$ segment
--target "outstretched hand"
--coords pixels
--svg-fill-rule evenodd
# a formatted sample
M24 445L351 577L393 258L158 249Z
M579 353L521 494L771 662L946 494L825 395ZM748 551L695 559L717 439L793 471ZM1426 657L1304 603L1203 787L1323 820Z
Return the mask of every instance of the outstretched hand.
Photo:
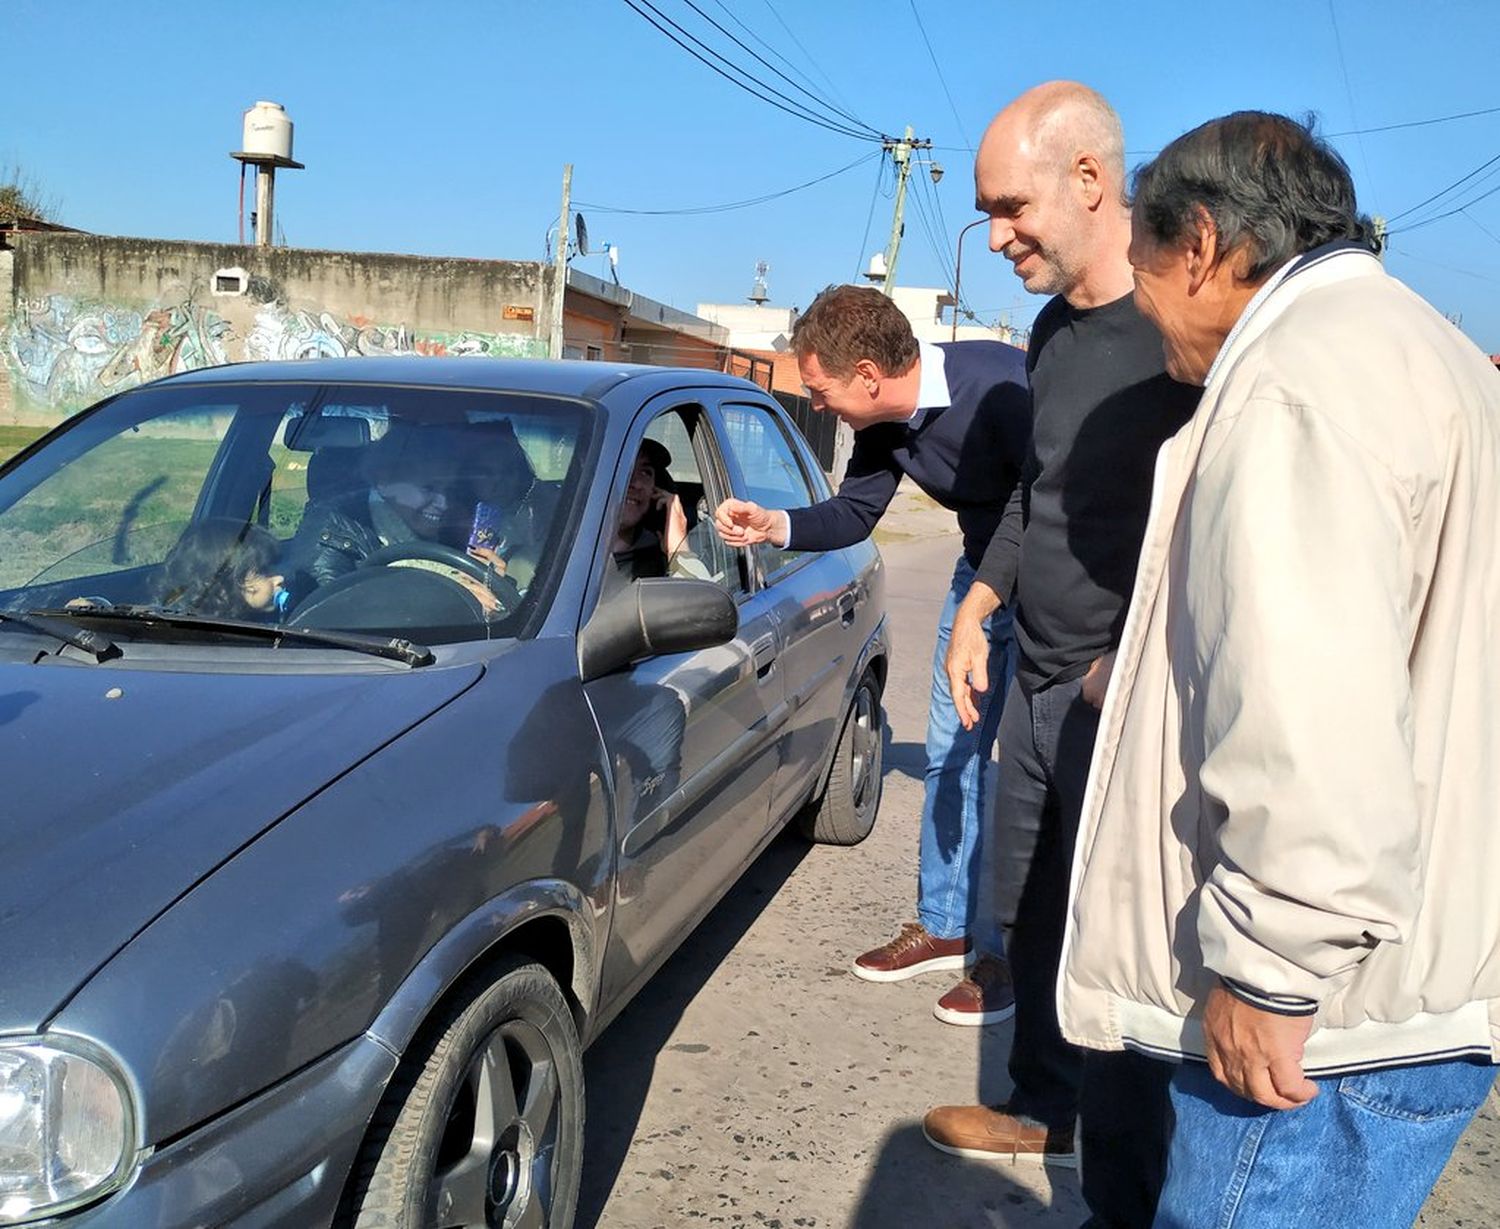
M779 519L775 513L751 501L729 498L720 503L715 512L714 525L722 540L731 547L742 547L771 541Z

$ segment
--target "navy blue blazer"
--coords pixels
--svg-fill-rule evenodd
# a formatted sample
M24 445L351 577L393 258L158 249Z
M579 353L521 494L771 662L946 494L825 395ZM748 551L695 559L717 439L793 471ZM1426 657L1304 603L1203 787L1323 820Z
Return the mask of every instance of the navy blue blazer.
M939 410L921 407L914 423L879 423L856 431L854 447L844 479L834 497L806 508L789 509L791 549L817 551L840 549L867 538L893 498L903 473L942 506L957 513L966 558L977 568L1020 475L1028 451L1032 417L1023 350L998 342L978 340L941 344L951 406Z

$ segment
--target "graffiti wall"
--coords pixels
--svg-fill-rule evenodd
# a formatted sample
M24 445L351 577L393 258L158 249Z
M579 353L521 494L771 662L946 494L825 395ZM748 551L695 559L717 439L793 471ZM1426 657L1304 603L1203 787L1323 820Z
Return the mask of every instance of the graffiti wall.
M166 375L236 360L273 360L374 355L537 357L545 355L546 344L530 337L472 332L443 333L375 323L363 318L339 319L330 313L290 309L280 303L263 306L254 312L253 324L245 334L211 307L187 302L158 306L144 311L117 304L80 302L59 293L22 302L4 332L4 348L17 392L36 407L69 413L105 396Z
M465 261L389 255L239 247L76 234L28 234L0 253L0 422L47 425L112 393L174 373L226 362L376 355L544 357L547 343L534 337L543 291L540 267L533 262ZM223 292L221 271L251 269L242 294Z
M20 303L4 334L5 352L19 393L40 406L67 412L133 385L177 372L231 361L224 345L233 333L227 321L211 310L189 304L160 307L144 312L117 305L80 304L63 295L50 295Z

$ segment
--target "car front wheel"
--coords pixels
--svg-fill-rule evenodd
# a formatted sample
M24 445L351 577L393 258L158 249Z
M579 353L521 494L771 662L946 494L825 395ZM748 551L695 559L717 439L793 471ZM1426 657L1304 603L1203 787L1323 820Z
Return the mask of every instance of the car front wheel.
M580 1046L571 1013L555 980L538 964L512 959L457 1000L420 1036L396 1073L361 1152L348 1220L357 1229L564 1229L572 1225L581 1170L584 1100Z

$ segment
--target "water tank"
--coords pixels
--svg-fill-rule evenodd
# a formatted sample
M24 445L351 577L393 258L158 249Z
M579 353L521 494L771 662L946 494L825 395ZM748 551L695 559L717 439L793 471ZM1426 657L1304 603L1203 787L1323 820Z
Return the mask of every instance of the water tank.
M244 113L242 150L246 153L292 160L293 124L280 104L267 101L259 101Z

